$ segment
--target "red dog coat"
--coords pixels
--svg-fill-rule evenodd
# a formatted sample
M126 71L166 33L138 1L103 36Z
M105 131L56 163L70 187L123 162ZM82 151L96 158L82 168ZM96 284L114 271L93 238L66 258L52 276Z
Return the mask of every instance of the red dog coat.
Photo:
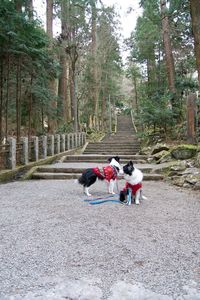
M93 167L93 172L96 174L99 179L104 180L104 179L108 181L109 183L111 179L114 180L117 178L117 172L115 168L109 165L110 166L103 167L103 174L98 167L94 168Z
M124 188L123 187L123 191L126 191L129 187L131 190L133 195L135 195L137 191L141 188L142 188L142 183L137 183L139 184L132 185L127 182L126 183L126 184Z

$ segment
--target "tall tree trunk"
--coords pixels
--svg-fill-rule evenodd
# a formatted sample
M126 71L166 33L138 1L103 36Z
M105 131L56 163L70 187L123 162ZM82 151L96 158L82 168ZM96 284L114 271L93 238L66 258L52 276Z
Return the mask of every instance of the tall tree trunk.
M53 37L53 0L46 0L46 31L48 35L50 38L51 40Z
M75 68L76 60L73 62L71 62L71 68L70 85L71 103L72 113L73 123L74 131L77 132L78 130L78 106L77 102L76 85L76 81Z
M192 21L192 30L194 38L194 46L196 61L197 69L198 73L199 89L200 87L200 4L199 0L190 0L190 10Z
M10 56L11 55L7 54L7 73L6 78L7 76L6 81L6 95L5 112L5 135L7 141L8 131L8 109L9 97L9 93L10 77Z
M16 11L18 12L22 12L22 5L23 1L21 0L14 0L15 6Z
M31 132L31 128L32 114L32 105L33 101L32 97L33 99L32 90L33 80L33 76L31 73L30 88L30 95L29 100L28 115L28 137L30 141Z
M105 130L106 128L106 97L104 93L103 92L102 99L102 103L101 116L102 130Z
M92 95L94 106L94 115L97 127L98 127L99 119L99 100L98 83L98 79L97 60L97 32L96 20L97 16L96 5L94 1L92 4L92 41L91 45L92 57L92 74L93 80Z
M33 0L26 0L26 8L28 12L29 19L32 20L33 20Z
M69 0L62 0L61 3L61 32L62 42L60 52L61 52L60 57L60 64L62 68L59 83L58 93L60 100L58 109L61 111L60 116L61 119L66 123L71 121L71 108L70 89L69 68L69 63L67 55L68 44L71 38L70 19L69 13L70 7L70 5Z
M133 79L134 88L135 96L135 101L136 111L138 114L138 99L137 84L137 80L135 76Z
M0 144L2 143L3 133L3 58L1 55L0 60Z
M17 142L19 142L20 136L20 129L21 125L20 122L21 118L20 117L20 106L21 98L20 100L21 90L20 92L21 86L21 81L20 83L21 76L20 72L21 74L20 58L18 58L17 61L16 78L16 128Z
M58 87L58 94L59 98L57 103L58 107L58 122L61 124L64 120L64 104L66 100L66 94L67 84L66 80L67 76L67 61L66 54L63 48L61 48L60 51L60 62L61 70Z
M50 45L51 49L53 46L53 0L46 0L46 31L51 41ZM57 103L55 99L51 100L50 109L50 111L48 115L48 132L53 134L56 128L55 112L57 108ZM52 78L49 82L49 88L51 92L53 98L57 96L57 86L55 78Z
M167 13L168 10L166 4L166 0L160 0L160 4L162 21L163 40L164 44L165 58L167 74L168 81L168 85L169 89L173 96L172 97L172 108L175 112L176 110L176 99L175 94L176 96L175 79L175 71L174 62L171 44L170 36L170 32L169 21Z

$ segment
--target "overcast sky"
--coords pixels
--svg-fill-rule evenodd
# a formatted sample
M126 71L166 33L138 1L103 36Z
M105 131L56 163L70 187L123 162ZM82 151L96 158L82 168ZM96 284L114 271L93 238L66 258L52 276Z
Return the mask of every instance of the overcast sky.
M131 31L133 31L135 27L137 19L138 16L141 15L142 10L141 9L139 6L139 0L103 0L101 1L105 4L103 5L115 5L121 17L122 29L122 35L126 38L128 38L130 35ZM129 8L130 7L134 9L130 12L132 13L127 13L127 12Z
M131 31L135 28L137 17L141 14L141 10L139 7L139 0L102 0L103 4L107 6L111 5L115 5L116 9L119 13L121 17L122 29L122 35L126 38L130 36ZM37 12L39 17L43 20L45 27L45 2L47 1L41 0L33 0L34 6ZM128 14L127 12L129 7L130 7L134 8L132 12ZM56 35L56 30L54 30L54 31Z
M122 29L121 33L123 38L127 38L129 37L131 32L134 30L138 16L141 15L142 10L139 6L139 0L102 0L105 6L115 5L116 9L120 16L121 25ZM46 10L45 5L46 1L44 0L33 0L34 5L35 9L36 10L38 15L43 21L43 24L45 28L45 16ZM54 35L57 35L58 32L60 32L60 25L55 22L54 23ZM126 13L131 6L132 10L131 13ZM127 55L125 54L122 49L123 54L122 52L123 57Z

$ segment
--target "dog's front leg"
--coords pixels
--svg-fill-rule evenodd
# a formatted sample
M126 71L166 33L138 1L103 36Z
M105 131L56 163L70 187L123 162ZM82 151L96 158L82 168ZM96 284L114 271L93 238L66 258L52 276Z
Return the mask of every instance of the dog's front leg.
M138 205L140 204L140 190L138 190L135 195L135 204Z
M109 183L109 193L111 194L115 194L114 190L115 180L113 180L111 179Z
M86 196L91 196L91 194L89 192L89 188L88 187L84 187L84 194L88 195Z
M142 188L140 194L140 199L143 200L147 200L148 198L147 197L143 195L143 193Z

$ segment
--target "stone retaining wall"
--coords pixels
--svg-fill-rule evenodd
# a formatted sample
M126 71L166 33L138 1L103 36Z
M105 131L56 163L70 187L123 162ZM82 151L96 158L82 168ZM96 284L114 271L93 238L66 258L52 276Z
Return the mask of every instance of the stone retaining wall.
M20 141L21 142L17 143L16 138L10 137L5 145L2 145L0 151L0 156L1 162L0 169L11 169L11 170L15 169L17 165L26 165L32 162L36 162L41 159L45 159L49 156L54 156L54 155L81 147L85 144L86 140L86 133L82 132L78 132L76 133L63 134L59 134L44 136L39 136L41 137L34 136L29 139L26 137L21 137Z

